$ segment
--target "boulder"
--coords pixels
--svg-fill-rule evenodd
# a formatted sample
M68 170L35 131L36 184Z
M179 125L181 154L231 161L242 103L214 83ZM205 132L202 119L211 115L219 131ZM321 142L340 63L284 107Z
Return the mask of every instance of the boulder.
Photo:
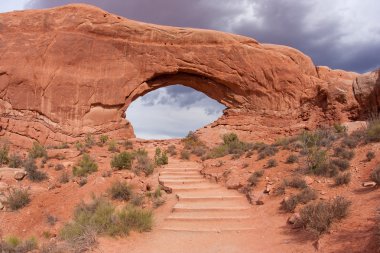
M234 190L241 188L243 186L239 177L233 177L235 176L231 177L226 181L226 187L229 189L236 189Z
M14 173L14 180L15 178L18 182L19 181L23 180L26 175L27 175L27 172L23 170L22 171L18 171Z
M362 184L364 188L365 187L373 187L377 185L377 183L372 181L368 181L366 182L365 182Z
M353 89L355 97L364 111L368 112L372 112L374 113L380 111L380 68L378 69L361 75L356 78L353 83Z

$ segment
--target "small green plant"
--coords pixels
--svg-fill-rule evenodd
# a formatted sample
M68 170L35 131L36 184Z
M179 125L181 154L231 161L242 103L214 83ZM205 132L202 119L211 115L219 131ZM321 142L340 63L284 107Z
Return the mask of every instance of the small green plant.
M8 158L9 148L7 144L3 144L1 148L0 149L0 165L7 164L8 162Z
M22 167L23 163L23 159L22 158L19 154L15 153L9 156L9 160L8 165L10 168L18 168Z
M380 166L379 166L373 170L370 176L371 180L377 183L377 185L380 185Z
M0 250L5 253L24 253L32 251L36 249L38 245L37 240L33 237L30 238L24 241L21 239L15 236L7 236L4 241L0 241Z
M134 156L137 161L137 163L134 169L134 171L138 174L141 172L145 173L145 175L149 175L153 173L154 172L155 164L148 156L148 154L145 150L139 149L134 155Z
M310 173L318 175L325 175L329 173L329 161L327 151L322 149L314 148L308 149L306 161L307 165L307 168L309 172Z
M11 188L9 191L6 202L9 206L11 210L17 210L21 208L26 206L31 200L30 199L30 194L28 190L29 189L15 188Z
M256 186L258 184L259 180L259 178L263 176L264 174L264 170L257 170L259 171L255 171L249 178L248 181L248 185L251 186Z
M293 154L291 156L290 154L287 158L286 163L291 164L298 162L298 156L297 156Z
M125 140L123 144L126 149L133 149L133 143L129 140Z
M88 180L87 177L82 177L80 178L78 183L80 187L81 187L87 184Z
M154 156L155 164L158 166L164 165L168 164L168 157L166 153L167 152L162 152L160 148L156 148L155 153L155 158Z
M370 122L369 123L366 132L366 137L367 141L372 142L379 142L380 140L380 119L377 119Z
M92 134L88 133L88 135L87 133L84 140L85 144L85 146L88 148L92 148L90 147L94 146L95 142L95 140Z
M177 155L176 146L174 145L170 145L169 147L168 145L167 152L170 156L174 156Z
M110 138L106 135L101 135L99 138L99 144L102 146L107 143L107 142L109 139Z
M366 155L367 161L370 161L375 158L375 153L372 151L368 151Z
M98 166L93 158L89 157L91 156L87 154L83 154L82 157L73 168L73 175L76 176L82 177L87 176L87 175L97 171L98 170Z
M335 131L338 133L346 133L347 131L347 127L337 123L335 123L334 126Z
M338 168L339 170L344 171L348 169L350 165L349 161L346 161L348 160L337 158L339 159L332 159L330 162L331 166L334 166Z
M338 157L343 159L350 160L354 157L355 154L354 151L345 149L346 148L338 147L334 149L334 156Z
M189 160L190 158L190 153L186 150L182 150L181 153L181 159L184 160Z
M34 159L33 158L29 158L25 161L24 166L26 173L27 171L27 176L31 181L36 182L40 182L47 179L48 178L46 173L39 170L38 169Z
M261 148L258 149L258 160L261 160L267 157L269 157L273 156L279 151L277 147L272 145L268 145L264 144Z
M68 173L66 172L62 172L62 173L59 178L59 182L62 184L68 183L70 181L70 177Z
M300 193L296 195L299 202L306 204L311 201L317 199L318 195L316 191L313 189L309 187L303 189Z
M124 151L114 156L111 161L111 166L113 169L120 170L127 169L131 169L132 164L133 156L131 153Z
M87 151L87 147L82 143L78 141L78 142L75 143L75 146L78 151L82 154L86 153Z
M336 186L343 185L348 185L350 183L351 179L351 173L349 172L345 172L347 173L341 173L334 177L336 178L334 178L335 184Z
M37 142L34 142L32 147L29 151L29 157L34 159L38 158L42 158L47 157L47 152L45 147Z
M66 168L65 167L63 164L59 163L57 164L56 164L54 168L56 171L60 171Z
M267 168L270 168L275 167L279 164L278 163L275 159L269 159L267 163Z
M128 185L127 183L119 181L114 181L111 186L108 190L109 194L110 194L112 199L122 200L127 201L131 198L132 194L132 190L131 189Z
M115 140L111 140L109 141L108 142L108 151L113 152L118 152L119 150L117 146L117 142Z
M58 221L57 217L56 217L52 215L48 215L46 218L46 222L51 226L54 226L57 222Z

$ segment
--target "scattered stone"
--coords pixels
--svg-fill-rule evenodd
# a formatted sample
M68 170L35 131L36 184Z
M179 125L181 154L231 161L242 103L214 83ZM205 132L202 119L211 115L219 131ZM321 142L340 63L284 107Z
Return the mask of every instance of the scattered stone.
M242 185L239 178L235 177L233 177L229 179L226 183L226 187L229 189L236 189L234 190L241 188L242 186Z
M302 221L301 217L299 213L294 213L293 215L289 217L287 221L289 225L290 224L293 225L293 228L298 228L302 227Z
M167 193L167 194L171 194L172 192L172 188L169 187L162 184L161 185L161 181L160 183L161 189Z
M325 195L327 193L325 191L321 191L320 193L321 195Z
M305 176L304 179L307 185L311 185L314 181L314 179L308 176Z
M123 178L126 179L131 179L135 178L135 174L132 172L126 172L123 174Z
M373 187L377 185L376 182L370 181L365 182L363 183L363 187Z
M263 196L259 196L256 201L256 205L264 205Z
M264 191L265 194L270 194L270 193L272 190L272 186L270 185L266 185L266 187Z
M4 204L3 206L2 202L0 202L0 210L3 210L4 208Z
M26 175L27 175L26 171L17 171L16 173L15 171L14 178L15 179L18 181L19 181L23 180Z

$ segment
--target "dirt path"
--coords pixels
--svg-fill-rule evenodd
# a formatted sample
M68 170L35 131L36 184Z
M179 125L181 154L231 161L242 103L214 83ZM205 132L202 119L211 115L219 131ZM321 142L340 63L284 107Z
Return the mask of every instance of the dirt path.
M215 183L211 183L200 174L201 169L198 163L177 161L173 160L160 172L159 180L173 189L173 192L165 205L156 211L155 226L151 232L142 234L134 233L126 238L100 238L98 252L159 253L163 252L168 253L214 253L277 252L314 252L310 244L306 245L300 238L294 238L286 233L284 228L286 223L282 217L267 212L267 208L263 208L259 206L250 206L244 196L235 191L229 190ZM268 210L277 210L274 208L268 208Z

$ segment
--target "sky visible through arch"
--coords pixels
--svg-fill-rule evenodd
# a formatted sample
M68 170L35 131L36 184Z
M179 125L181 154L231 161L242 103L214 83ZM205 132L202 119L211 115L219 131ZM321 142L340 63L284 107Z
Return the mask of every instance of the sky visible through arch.
M211 29L234 33L254 38L260 42L287 45L298 49L311 57L315 65L325 65L330 67L363 73L380 67L380 24L379 20L380 6L380 0L304 0L191 0L83 0L18 0L6 1L0 1L0 12L27 9L48 8L73 3L81 3L92 4L112 13L128 18L151 23L174 26ZM186 101L203 101L200 97L190 90L186 91L175 90L167 93L174 99L180 93L187 92ZM149 136L177 136L177 126L172 128L168 125L168 133L160 131L150 131ZM187 117L192 118L194 112L185 109L178 103L172 105L172 111L182 111L182 116L188 113ZM154 108L149 101L137 102L141 104L135 107L141 111ZM156 110L156 114L165 117L166 112L162 110ZM152 99L153 95L149 95L146 100ZM158 103L157 107L163 105ZM163 88L163 92L168 88ZM198 116L194 120L198 120Z

